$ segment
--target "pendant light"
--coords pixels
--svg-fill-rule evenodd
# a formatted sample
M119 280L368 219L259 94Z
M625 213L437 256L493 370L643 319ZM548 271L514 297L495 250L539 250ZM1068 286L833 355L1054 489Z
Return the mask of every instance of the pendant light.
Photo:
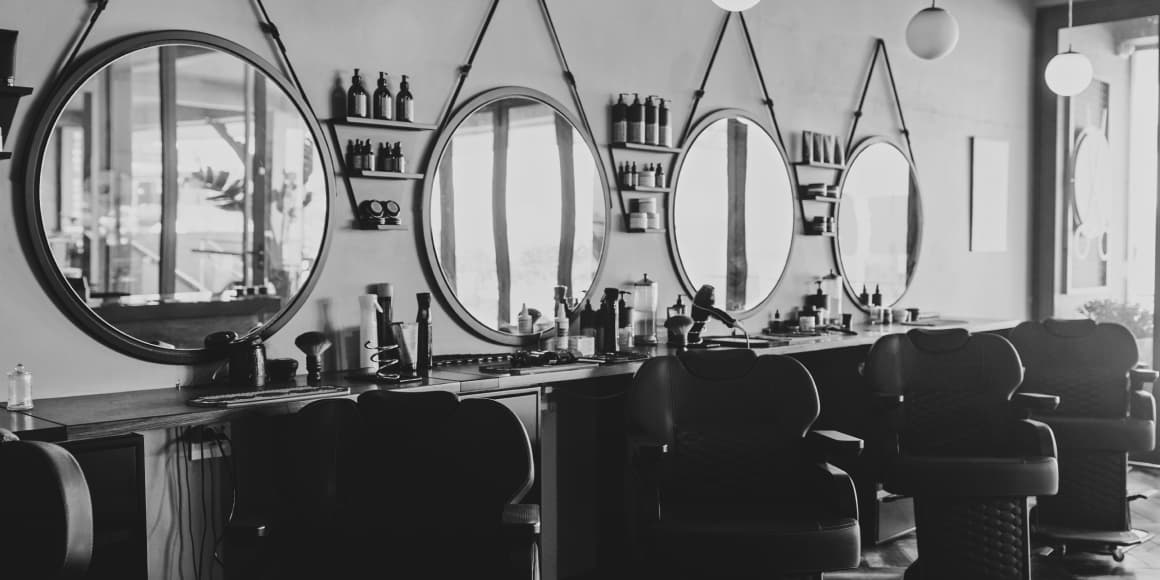
M760 2L760 0L712 0L715 4L724 10L732 12L740 12L751 8Z
M1068 1L1068 50L1058 54L1051 59L1045 68L1045 80L1049 88L1059 96L1070 97L1083 92L1091 83L1093 76L1093 70L1091 62L1085 55L1072 50L1071 41L1073 32L1073 0Z
M933 0L931 7L923 9L912 18L908 25L906 33L907 44L914 55L926 60L933 60L938 59L950 53L955 47L959 39L959 26L957 20L947 11L936 6Z

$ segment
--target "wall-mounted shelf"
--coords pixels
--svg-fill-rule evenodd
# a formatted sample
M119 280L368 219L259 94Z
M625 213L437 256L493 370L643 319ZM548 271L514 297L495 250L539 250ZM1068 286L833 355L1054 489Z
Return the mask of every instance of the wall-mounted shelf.
M624 143L612 143L611 147L618 149L669 154L677 154L681 152L679 148L645 144L622 142Z
M350 177L373 179L398 180L421 180L425 178L424 174L365 170L350 169Z
M400 224L381 224L383 225L375 224L376 225L363 224L356 221L354 224L354 229L372 231L408 231L410 227Z
M0 86L0 97L22 97L31 94L33 90L31 87L11 86Z
M832 196L827 196L804 194L805 193L799 195L799 199L803 201L811 201L815 202L835 204L839 203L840 198Z
M817 232L807 231L802 235L817 237L834 237L837 235L833 232Z
M10 152L0 152L0 160L6 160L11 159L13 154Z
M664 228L647 228L645 229L628 229L628 233L654 234L666 233L668 231Z
M390 129L406 131L433 131L437 129L438 125L410 122L378 119L362 117L348 117L333 118L332 122L344 125L370 127Z
M796 167L806 167L829 170L842 171L846 169L845 165L800 161L792 163Z
M641 187L621 187L620 190L624 192L657 194L671 193L671 188L645 187Z
M11 132L12 123L20 100L24 97L29 95L33 92L33 88L29 87L15 86L0 86L0 127L5 135L9 135ZM12 152L0 152L0 160L7 160L12 158Z

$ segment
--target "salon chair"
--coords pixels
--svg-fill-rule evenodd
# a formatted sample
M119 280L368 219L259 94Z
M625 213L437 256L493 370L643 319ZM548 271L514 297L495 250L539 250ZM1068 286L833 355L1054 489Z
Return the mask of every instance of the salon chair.
M310 403L290 419L287 442L289 448L283 506L278 513L259 522L243 520L231 533L237 541L226 547L228 578L342 578L346 580L393 578L538 578L539 506L515 504L531 486L534 477L530 442L519 418L500 403L485 399L459 400L454 394L443 392L407 393L371 390L357 400L329 399Z
M829 463L831 457L857 457L863 442L834 431L809 431L820 410L815 383L806 368L792 358L775 355L758 356L750 349L696 350L649 360L637 371L629 392L630 531L640 578L820 578L823 572L858 567L860 560L858 509L853 483L847 474Z
M1029 497L1056 494L1058 484L1055 441L1047 425L1025 418L1030 411L1046 411L1058 404L1058 397L1015 393L1022 379L1022 366L1015 348L1001 336L952 330L918 330L881 337L870 350L864 372L882 412L882 420L889 423L884 486L888 492L914 497L919 558L907 571L906 578L932 580L1026 580L1030 578Z
M93 517L88 485L77 461L68 451L54 444L20 440L9 432L0 429L0 497L3 504L1 519L4 531L0 540L0 574L7 578L47 580L83 579L89 567L93 546Z
M1008 337L1018 351L1026 369L1022 389L1059 396L1061 401L1056 410L1034 416L1051 427L1059 448L1059 495L1040 499L1035 509L1036 537L1065 554L1069 550L1111 554L1118 561L1123 560L1125 550L1148 540L1152 535L1132 529L1127 487L1128 453L1151 451L1155 445L1155 403L1152 395L1143 390L1144 384L1156 381L1156 371L1136 368L1138 353L1134 336L1120 324L1098 323L1087 319L1067 320L1050 319L1043 322L1023 322Z

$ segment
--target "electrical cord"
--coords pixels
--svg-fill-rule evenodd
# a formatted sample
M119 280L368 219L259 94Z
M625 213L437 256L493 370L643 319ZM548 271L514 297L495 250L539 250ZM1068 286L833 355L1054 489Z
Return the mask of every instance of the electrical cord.
M216 561L224 568L225 564L220 557L220 551L221 545L224 540L226 531L232 523L236 513L238 494L238 489L236 471L236 461L232 452L232 442L228 436L223 433L215 442L223 459L226 459L226 469L229 475L231 488L231 504L230 509L222 530L215 539L214 546L213 555ZM231 453L227 456L223 439L230 444L230 449Z
M199 565L204 573L206 564L205 560L206 538L207 532L212 525L211 511L208 504L212 499L212 490L208 501L206 495L208 486L206 480L207 470L204 440L206 429L200 429L200 435L197 442L201 457L201 461L199 467L199 477L201 485L200 493L202 521L200 541L197 552Z
M185 511L186 521L186 530L192 543L195 536L194 535L192 500L192 490L190 470L191 468L191 463L188 450L186 446L189 440L188 436L190 429L186 428L182 433L179 442L179 453L183 454L184 472L185 496L186 500L183 507ZM197 560L191 557L194 572L194 576L197 580L201 580L201 574ZM181 543L184 548L184 541Z

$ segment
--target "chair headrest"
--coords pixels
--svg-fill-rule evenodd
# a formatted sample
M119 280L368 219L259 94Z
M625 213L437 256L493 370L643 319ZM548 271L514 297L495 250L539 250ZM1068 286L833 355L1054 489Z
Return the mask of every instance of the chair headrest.
M749 349L730 349L715 350L690 350L678 354L678 358L687 371L692 375L698 378L710 380L736 379L746 375L752 371L757 359L756 353Z
M970 334L966 329L956 328L954 329L933 330L925 329L913 329L907 333L907 337L916 348L922 351L932 353L945 353L959 350L965 347L970 340Z
M1053 319L1044 320L1043 325L1047 332L1056 336L1070 338L1086 336L1094 332L1097 326L1095 321L1088 319Z

